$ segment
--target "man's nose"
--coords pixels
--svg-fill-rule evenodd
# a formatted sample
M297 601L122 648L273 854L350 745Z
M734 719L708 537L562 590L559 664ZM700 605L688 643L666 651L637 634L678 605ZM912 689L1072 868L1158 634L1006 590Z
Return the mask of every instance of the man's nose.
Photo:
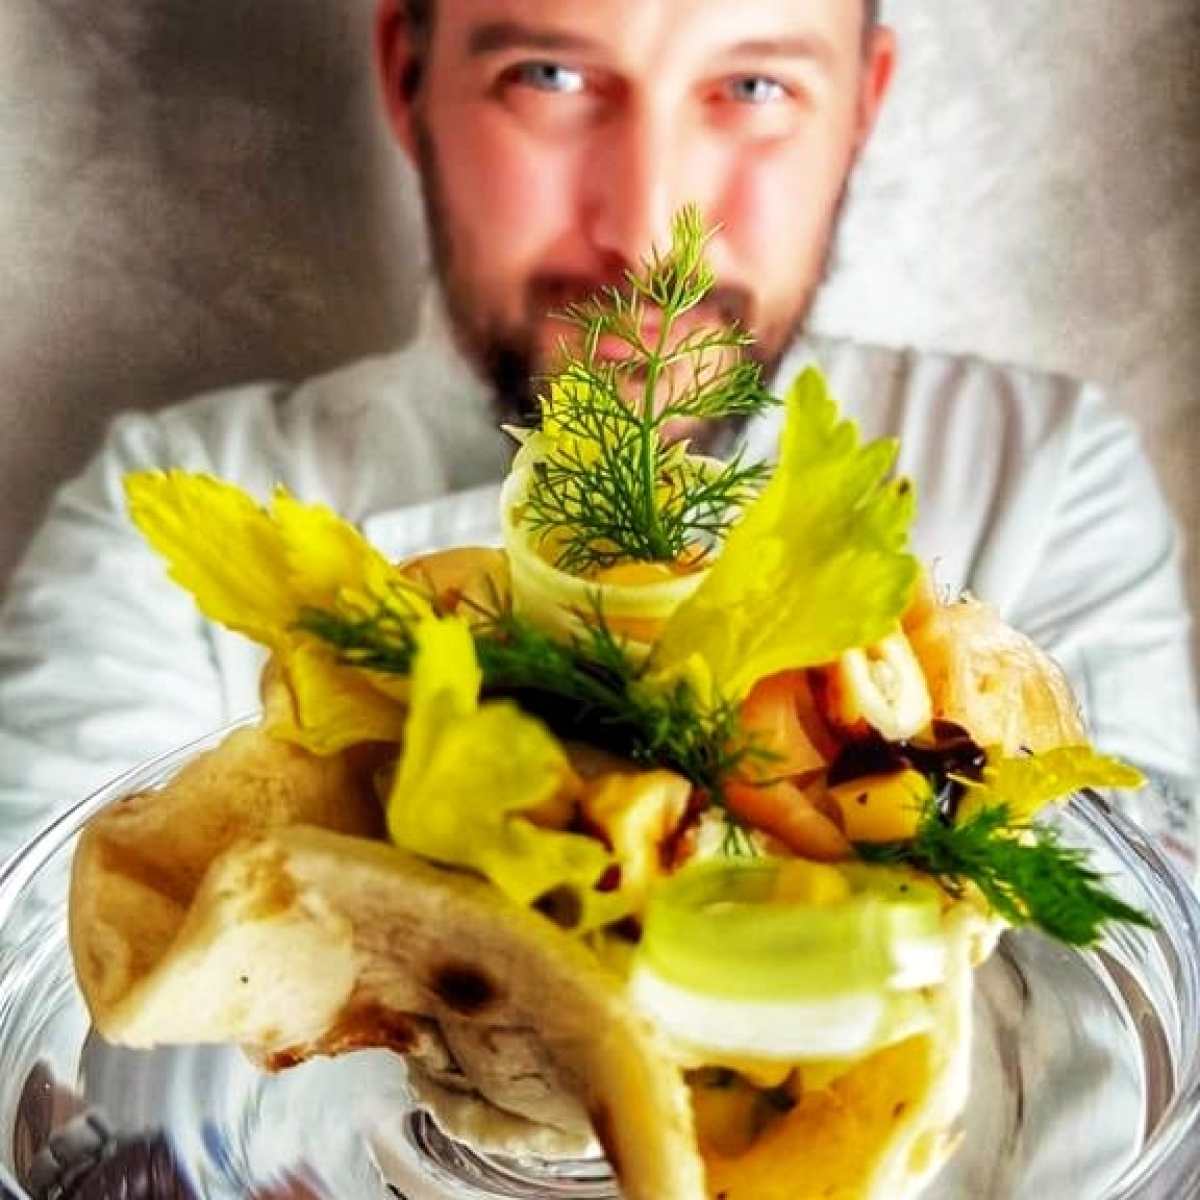
M585 167L584 224L586 233L597 256L633 269L655 248L665 251L670 246L672 217L687 202L699 202L700 197L683 194L685 174L679 170L682 151L677 133L664 118L648 111L634 111L611 120L596 139L594 159Z

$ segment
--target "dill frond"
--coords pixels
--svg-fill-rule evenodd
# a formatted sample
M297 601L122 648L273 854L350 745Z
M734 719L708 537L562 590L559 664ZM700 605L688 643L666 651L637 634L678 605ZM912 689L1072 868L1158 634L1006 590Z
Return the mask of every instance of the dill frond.
M679 772L718 806L724 807L724 782L749 750L742 745L737 705L721 702L706 708L683 680L666 690L645 687L643 669L634 665L622 644L598 613L590 619L586 632L567 642L560 641L510 612L502 612L476 633L476 650L483 673L485 693L514 696L524 709L541 717L555 732L600 746L640 764L664 766Z
M569 641L560 641L498 604L480 613L473 634L485 695L511 697L561 736L587 742L643 765L665 766L682 774L714 804L724 808L724 782L753 749L744 743L736 705L727 702L705 707L683 680L667 690L644 687L644 669L635 665L598 610L590 620L586 632ZM351 616L325 610L307 609L296 626L337 650L346 665L404 676L410 674L415 647L412 619L385 607L374 613Z
M295 624L295 629L308 633L338 651L342 662L350 666L375 670L390 674L406 675L410 673L416 648L413 630L419 613L403 589L395 587L389 596L370 611L338 612L315 608L303 608Z
M1007 805L987 806L958 824L947 822L934 804L927 806L912 841L855 845L860 858L871 862L908 865L938 878L950 894L959 893L966 882L976 886L994 912L1012 925L1032 925L1068 945L1087 946L1096 943L1106 922L1115 921L1153 928L1151 919L1104 889L1104 877L1087 865L1087 852L1064 845L1057 831L1039 823L1013 824Z
M750 831L744 821L731 812L726 811L724 831L721 848L723 856L729 858L754 858L758 856L758 851L750 835Z
M667 443L663 433L667 422L751 417L777 402L762 383L760 366L741 355L752 339L736 326L676 332L680 318L700 304L715 285L714 275L703 257L707 239L696 208L688 206L675 219L670 252L654 251L640 272L629 272L626 289L608 288L563 315L582 331L582 353L569 354L549 381L550 401L543 401L543 424L554 426L553 449L536 465L523 516L525 527L554 548L556 565L578 575L626 561L675 562L685 554L711 551L767 477L767 467L738 458L717 467L688 456L684 445ZM614 361L599 361L597 351L601 338L618 340L629 353ZM651 340L644 337L646 311L653 310L659 325Z
M644 687L645 668L636 665L598 611L592 615L585 632L568 642L554 638L498 603L480 616L473 633L485 695L511 697L561 736L597 746L645 766L666 766L687 778L726 818L724 853L735 856L755 853L745 828L726 806L724 784L748 759L763 752L743 733L737 706L723 701L704 707L685 681L665 690ZM927 804L912 840L855 844L862 861L912 867L936 878L951 896L974 884L992 909L1011 925L1032 925L1068 945L1089 946L1098 939L1106 922L1116 921L1152 928L1153 921L1106 890L1104 877L1089 867L1086 852L1064 845L1056 830L1038 823L1017 823L1006 805L988 806L957 823L947 822L936 800ZM402 676L410 673L415 646L411 622L402 608L383 606L377 612L354 617L323 610L307 610L298 626L336 649L345 664Z

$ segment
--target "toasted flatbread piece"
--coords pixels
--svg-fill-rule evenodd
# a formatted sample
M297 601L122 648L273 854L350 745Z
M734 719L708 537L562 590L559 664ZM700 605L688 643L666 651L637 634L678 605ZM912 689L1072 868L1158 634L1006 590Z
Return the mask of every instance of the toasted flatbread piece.
M234 731L219 746L190 762L161 790L128 796L95 818L84 830L74 859L69 909L71 949L82 989L96 1014L109 1015L146 974L153 970L177 934L212 860L241 837L300 822L371 837L382 829L382 813L370 790L346 757L318 757L273 738L257 727Z
M624 985L587 948L538 913L512 905L483 879L433 866L380 841L377 801L345 756L319 757L246 729L187 767L163 791L131 797L97 818L84 833L73 867L70 938L81 986L98 1030L111 1041L134 1046L199 1042L239 1044L269 1069L365 1047L387 1047L416 1061L422 1077L460 1097L474 1119L493 1110L513 1127L557 1131L567 1143L594 1134L608 1154L628 1200L878 1198L908 1197L943 1159L964 1097L970 982L965 950L955 956L961 967L939 992L936 1030L857 1068L827 1089L806 1096L797 1110L738 1159L700 1152L680 1061L657 1029L631 1007Z
M1024 750L1035 752L1086 742L1087 736L1076 700L1061 668L1026 636L1005 623L991 606L969 597L953 603L941 603L927 588L904 619L905 631L926 677L935 717L962 725L977 743L986 747L999 746L1009 755Z
M401 564L404 574L435 597L442 611L458 613L470 621L481 618L508 603L511 588L508 558L503 550L484 547L457 547L432 552L409 559Z
M515 907L482 880L431 866L384 843L295 825L239 841L214 860L174 937L122 993L85 990L98 1028L109 1039L136 1046L181 1042L239 1042L276 1064L349 1047L385 1045L402 1052L418 1049L426 1023L456 1031L457 1044L479 1031L534 1031L561 1089L580 1103L630 1200L699 1200L706 1195L686 1086L654 1028L627 1005L619 978L605 971L587 949L536 912ZM143 923L139 911L125 909L126 941L136 942ZM77 894L87 888L91 868L85 863L77 873ZM76 945L87 951L87 929L78 920Z

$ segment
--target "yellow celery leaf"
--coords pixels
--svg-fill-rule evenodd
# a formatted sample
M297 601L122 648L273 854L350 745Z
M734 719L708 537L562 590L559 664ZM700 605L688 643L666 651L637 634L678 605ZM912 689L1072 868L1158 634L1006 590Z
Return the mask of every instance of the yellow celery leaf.
M426 619L417 626L414 634L417 647L410 684L410 708L404 739L405 749L397 784L400 791L409 792L427 772L445 732L477 711L482 678L468 624L456 617L442 620Z
M599 843L585 837L540 829L520 814L543 810L572 773L561 747L539 723L504 701L476 707L480 675L467 627L455 619L425 621L418 627L409 721L406 730L404 756L389 806L389 827L397 844L431 859L478 869L514 898L525 904L564 884L580 893L587 893L612 861ZM610 897L579 895L593 914L585 914L585 924L613 907Z
M405 685L408 681L392 679L375 680L372 673L343 665L337 660L336 651L316 643L299 643L280 653L280 673L292 703L268 708L265 725L271 736L297 744L318 755L331 755L358 744L373 741L399 742L403 735L405 711L395 694L398 685Z
M166 560L171 577L192 594L202 612L211 619L280 651L294 639L294 624L305 608L332 608L358 595L382 598L405 585L402 576L353 527L324 506L298 502L280 487L267 510L243 490L209 476L173 470L131 474L124 480L131 518L154 549ZM421 603L418 593L410 587L414 607Z
M512 471L517 472L539 464L591 466L601 455L601 442L570 427L569 414L581 408L599 408L607 399L596 395L589 381L565 374L551 378L547 395L541 399L541 426L535 430L508 429L521 445L514 459Z
M131 474L125 482L131 517L148 541L167 562L171 576L192 594L204 615L273 649L280 683L286 688L291 703L267 709L266 725L274 735L326 755L364 741L401 739L408 680L338 662L336 651L296 627L306 610L323 610L350 619L389 616L406 623L432 611L418 590L353 527L325 506L300 502L279 487L267 508L239 488L211 477L174 470Z
M695 675L698 656L722 694L739 699L760 679L787 670L830 662L849 649L874 643L893 630L906 607L919 574L919 561L906 550L916 505L909 481L887 479L895 460L896 444L890 440L861 445L855 423L841 420L821 374L810 367L790 389L779 460L769 483L730 533L706 580L669 620L656 649L657 668L667 677L676 677L685 667Z
M600 842L582 835L541 828L525 815L546 810L558 791L574 777L562 747L542 724L505 700L478 705L480 676L468 627L457 618L427 619L417 626L411 697L402 761L388 803L388 830L399 847L437 862L477 870L513 900L524 905L565 889L579 901L578 932L590 930L627 914L630 905L619 893L594 891L613 860Z
M959 810L958 821L962 821L984 809L1001 805L1007 806L1013 821L1023 822L1032 818L1045 806L1083 788L1135 789L1143 786L1145 779L1138 770L1114 758L1100 754L1087 744L1061 747L1034 754L990 759L981 780L960 779L968 790Z
M363 593L377 597L388 587L403 586L404 580L399 571L372 546L356 528L325 506L300 502L279 486L271 497L270 514L279 532L293 592L308 607L329 608L342 593Z
M268 513L246 492L211 477L173 471L130 474L124 481L130 516L147 541L167 561L170 577L192 594L202 612L210 619L275 648L286 640L285 631L296 616L295 598L290 585L285 546Z

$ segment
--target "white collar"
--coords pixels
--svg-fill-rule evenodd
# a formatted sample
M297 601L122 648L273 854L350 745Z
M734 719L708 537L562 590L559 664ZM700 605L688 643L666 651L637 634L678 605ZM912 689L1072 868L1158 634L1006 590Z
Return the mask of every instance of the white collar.
M494 483L440 497L418 504L377 513L362 521L363 534L386 556L395 561L433 550L457 546L499 546L501 539L500 516L500 483Z

